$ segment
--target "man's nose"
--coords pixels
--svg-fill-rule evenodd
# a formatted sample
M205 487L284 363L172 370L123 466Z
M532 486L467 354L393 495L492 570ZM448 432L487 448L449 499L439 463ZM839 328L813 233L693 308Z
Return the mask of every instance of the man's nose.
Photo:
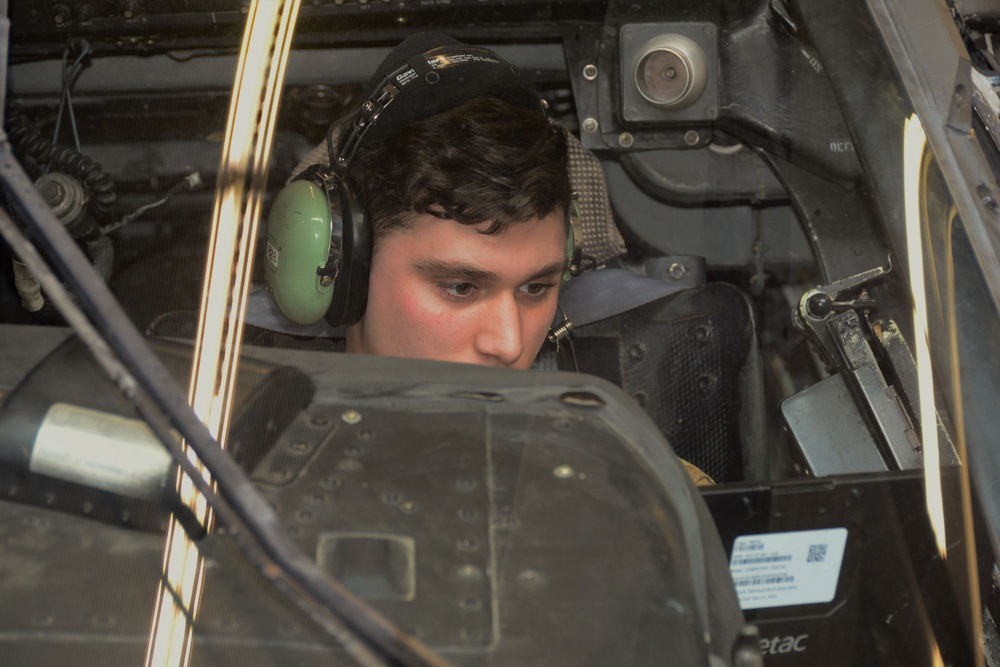
M505 295L492 300L480 321L475 342L476 353L490 358L493 363L504 365L512 365L519 359L523 351L523 343L520 311L514 297Z

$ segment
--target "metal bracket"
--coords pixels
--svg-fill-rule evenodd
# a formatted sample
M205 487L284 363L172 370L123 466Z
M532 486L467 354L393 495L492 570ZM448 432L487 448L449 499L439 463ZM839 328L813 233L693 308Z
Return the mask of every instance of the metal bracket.
M793 322L798 329L810 337L832 365L842 368L841 356L837 351L840 347L825 325L835 317L835 313L847 310L872 308L878 305L876 301L870 298L865 286L873 281L889 274L892 269L891 254L887 259L887 266L874 268L829 284L814 287L804 293L792 315ZM847 299L842 298L847 294L856 290L860 290L856 297Z

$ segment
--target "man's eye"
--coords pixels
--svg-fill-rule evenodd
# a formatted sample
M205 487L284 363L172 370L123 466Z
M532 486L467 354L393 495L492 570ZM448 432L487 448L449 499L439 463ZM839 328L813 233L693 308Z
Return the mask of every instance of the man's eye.
M466 297L472 294L475 290L475 286L473 283L465 282L459 282L457 283L441 283L440 286L445 292L454 297Z
M529 283L520 287L521 291L529 296L536 297L544 296L553 286L552 284L544 283Z

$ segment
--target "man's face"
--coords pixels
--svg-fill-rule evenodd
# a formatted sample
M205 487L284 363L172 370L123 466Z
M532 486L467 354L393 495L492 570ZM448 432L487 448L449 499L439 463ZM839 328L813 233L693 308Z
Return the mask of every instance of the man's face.
M360 322L347 329L347 348L349 352L451 361L528 369L543 343L556 310L559 283L566 266L566 231L562 212L558 210L546 217L513 224L500 234L486 235L479 232L490 223L474 226L440 219L428 214L416 215L408 226L393 230L381 243L373 259L366 313Z

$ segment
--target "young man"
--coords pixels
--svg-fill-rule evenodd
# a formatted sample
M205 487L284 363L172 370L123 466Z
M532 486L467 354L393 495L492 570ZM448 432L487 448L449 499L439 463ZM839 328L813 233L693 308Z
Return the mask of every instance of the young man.
M497 58L481 70L470 64L461 78L441 76L435 86L423 84L433 95L434 109L422 108L403 98L387 107L374 122L383 132L374 141L366 138L351 157L345 178L367 210L372 228L373 248L367 303L361 320L347 328L348 352L454 361L525 369L531 365L545 339L556 312L559 286L568 263L566 212L572 197L567 172L566 140L563 131L548 120L533 90L513 68ZM434 59L432 44L462 46L446 37L421 35L396 47L374 78L404 62ZM487 81L475 78L482 71Z
M347 352L460 362L524 369L530 368L546 338L557 309L559 287L569 265L567 212L572 200L565 132L549 121L532 87L512 67L490 51L477 50L484 66L465 65L462 76L435 75L435 67L449 67L447 58L466 63L460 43L438 34L424 33L406 40L390 53L368 85L366 100L386 99L380 94L400 81L417 86L418 93L372 107L362 123L355 117L336 154L344 159L343 179L364 206L372 229L372 252L364 312L360 320L347 326ZM712 480L692 464L683 462L696 484L712 484ZM435 83L413 83L416 76Z

